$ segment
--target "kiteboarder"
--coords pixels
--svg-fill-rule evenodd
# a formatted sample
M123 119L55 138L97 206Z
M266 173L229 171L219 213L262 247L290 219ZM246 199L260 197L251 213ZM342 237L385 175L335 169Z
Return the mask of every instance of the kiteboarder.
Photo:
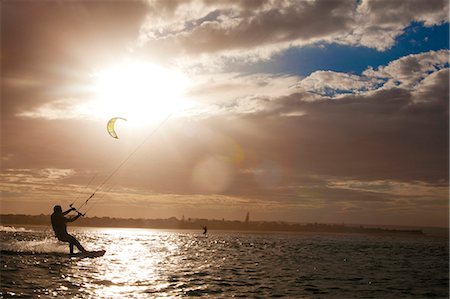
M70 254L73 254L74 246L76 246L82 253L87 253L84 247L80 244L78 240L67 232L67 227L66 223L76 221L82 214L77 211L77 215L71 218L63 217L72 211L76 211L73 207L63 213L60 205L56 205L54 208L54 212L51 216L52 227L55 233L55 237L59 240L63 242L69 242Z

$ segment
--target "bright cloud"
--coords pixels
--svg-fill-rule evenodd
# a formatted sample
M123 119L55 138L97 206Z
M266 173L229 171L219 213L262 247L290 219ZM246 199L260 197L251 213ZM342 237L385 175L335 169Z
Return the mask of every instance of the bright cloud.
M383 81L379 79L349 74L330 71L316 71L304 79L296 86L309 92L332 96L342 93L357 93L369 91L374 89L382 83Z
M421 81L432 73L436 72L444 68L448 68L449 62L449 50L442 50L440 51L431 51L429 52L406 56L391 62L386 66L382 66L375 70L370 68L363 73L365 76L379 78L387 81L385 85L385 88L397 86L409 89L409 88L413 88Z
M374 70L371 66L363 72L362 75L355 75L344 73L329 71L316 71L299 82L296 86L300 89L326 96L338 96L342 94L358 94L375 90L380 89L403 88L409 90L414 90L422 81L443 69L448 69L448 64L449 50L442 50L440 51L431 51L419 54L409 55L393 61L386 66L381 66Z

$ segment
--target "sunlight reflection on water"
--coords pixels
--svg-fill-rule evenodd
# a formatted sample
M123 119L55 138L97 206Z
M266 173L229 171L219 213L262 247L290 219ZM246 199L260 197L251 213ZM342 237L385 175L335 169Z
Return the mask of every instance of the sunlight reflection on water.
M80 266L92 267L91 275L95 278L94 282L87 286L84 291L93 295L98 298L117 298L126 297L132 294L144 293L150 284L161 290L167 283L163 281L161 275L155 271L163 261L165 257L169 256L177 247L173 239L169 238L162 232L154 230L126 229L102 229L100 232L102 241L101 248L107 248L107 252L103 258L95 260L94 265L91 260L83 259L78 262Z

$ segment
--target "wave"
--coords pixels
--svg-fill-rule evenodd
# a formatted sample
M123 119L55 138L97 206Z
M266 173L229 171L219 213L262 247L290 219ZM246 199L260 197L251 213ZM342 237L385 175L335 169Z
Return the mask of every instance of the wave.
M21 256L31 256L58 257L88 257L90 258L103 256L106 252L104 250L94 251L90 251L86 253L81 252L77 252L70 254L67 250L67 248L64 252L58 251L41 251L35 252L37 251L21 250L11 250L1 249L0 251L0 255Z
M0 255L21 256L50 256L63 257L84 256L83 253L79 252L73 254L69 254L66 249L66 252L53 251L45 252L24 251L5 250L1 249L3 250L0 250Z

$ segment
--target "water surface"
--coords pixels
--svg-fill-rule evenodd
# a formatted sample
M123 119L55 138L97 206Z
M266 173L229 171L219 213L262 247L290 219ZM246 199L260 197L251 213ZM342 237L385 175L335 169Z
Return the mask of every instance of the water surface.
M448 238L384 236L349 234L209 232L206 236L199 231L166 231L143 229L73 228L72 233L90 250L107 249L106 255L98 258L69 257L66 244L59 242L53 237L50 227L28 228L16 228L2 227L0 232L1 240L1 288L3 297L82 298L170 298L187 297L224 298L237 297L336 298L448 298L449 277L448 256Z

